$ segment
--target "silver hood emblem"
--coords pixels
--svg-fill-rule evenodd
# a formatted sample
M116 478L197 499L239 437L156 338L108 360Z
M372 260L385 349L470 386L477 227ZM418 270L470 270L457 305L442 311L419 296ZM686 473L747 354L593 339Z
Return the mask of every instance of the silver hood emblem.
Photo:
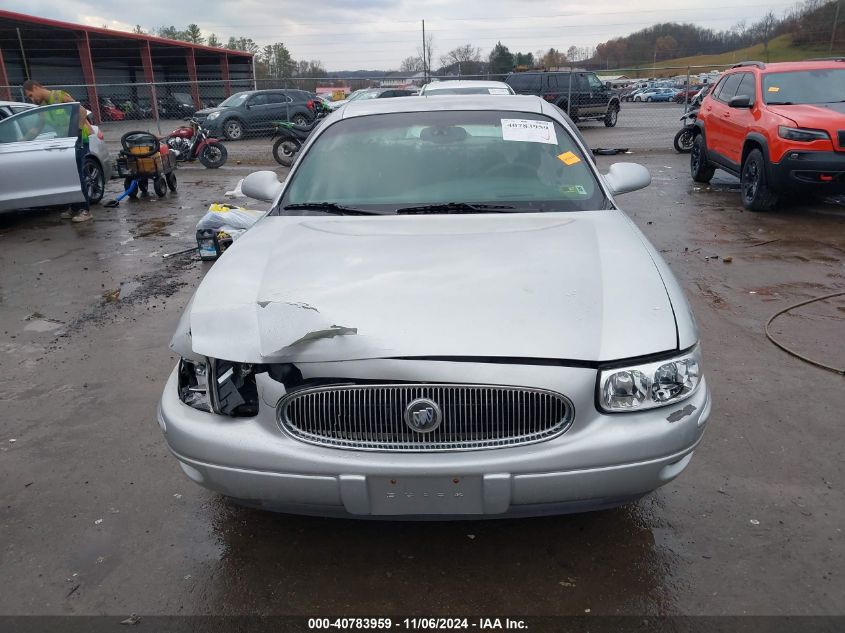
M442 421L442 413L440 408L437 403L432 400L425 398L419 398L409 403L406 408L404 414L404 418L407 426L413 431L420 433L429 433L439 427Z

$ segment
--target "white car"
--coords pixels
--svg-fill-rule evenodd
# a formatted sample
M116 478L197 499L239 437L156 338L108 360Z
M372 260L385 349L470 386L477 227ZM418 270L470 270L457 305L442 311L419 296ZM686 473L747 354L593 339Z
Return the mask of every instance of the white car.
M68 103L37 107L22 103L13 105L18 111L0 121L0 212L34 207L71 204L84 201L76 161L75 147L78 134L79 103ZM105 184L111 176L113 165L110 153L98 127L92 126L92 134L89 139L89 154L83 162L82 169L90 202L95 204L101 200L105 191ZM41 132L35 139L26 140L26 131L41 125Z
M426 96L483 94L488 95L514 95L515 93L511 86L504 82L480 80L448 80L432 82L427 84L422 87L420 94Z
M169 448L190 480L249 505L290 512L363 517L497 517L591 510L629 502L673 480L689 465L710 413L710 395L701 369L698 331L681 288L662 257L617 205L616 196L649 185L651 175L641 165L617 163L601 176L567 116L537 96L468 96L437 99L416 97L351 102L315 130L283 184L272 171L250 174L241 186L246 196L273 201L272 209L227 250L206 275L184 311L170 346L181 358L164 387L157 418Z

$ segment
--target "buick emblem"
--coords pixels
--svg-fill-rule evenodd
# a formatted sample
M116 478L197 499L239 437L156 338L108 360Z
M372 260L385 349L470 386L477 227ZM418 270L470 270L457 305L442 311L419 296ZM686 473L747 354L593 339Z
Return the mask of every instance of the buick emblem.
M425 398L419 398L409 403L404 412L404 418L407 426L413 431L420 433L428 433L433 431L439 427L442 421L442 413L440 407L432 400Z

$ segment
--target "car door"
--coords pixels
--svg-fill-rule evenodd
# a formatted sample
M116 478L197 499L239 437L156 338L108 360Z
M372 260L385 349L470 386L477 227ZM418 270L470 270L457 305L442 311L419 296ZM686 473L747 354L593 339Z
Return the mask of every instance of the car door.
M723 162L727 159L726 122L730 115L727 103L735 94L741 79L740 73L734 73L726 76L717 87L712 97L704 106L705 116L705 129L708 151L717 162Z
M71 204L84 201L76 161L75 148L79 127L79 103L65 103L27 110L0 121L0 211L42 206Z
M591 114L602 114L606 112L608 107L610 92L606 85L593 73L586 74L587 86L589 91L586 97L588 112Z
M743 147L746 135L755 120L754 108L757 92L755 75L751 72L736 73L741 79L733 96L749 96L752 108L733 108L727 107L727 113L723 118L723 124L724 156L737 166L741 166ZM726 102L730 103L730 97Z
M244 122L249 130L254 131L260 130L269 125L265 122L269 118L268 105L268 97L267 93L258 93L251 96L244 105L245 114L244 115Z

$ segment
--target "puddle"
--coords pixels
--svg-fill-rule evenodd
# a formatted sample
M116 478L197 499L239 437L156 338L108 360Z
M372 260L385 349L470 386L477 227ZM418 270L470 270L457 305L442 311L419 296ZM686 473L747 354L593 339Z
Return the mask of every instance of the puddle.
M36 312L24 319L27 323L24 328L25 331L40 332L52 332L63 327L64 323L60 321L48 318L40 313Z
M134 238L155 237L166 237L170 235L169 227L174 223L174 219L172 218L152 218L141 221L132 232Z

